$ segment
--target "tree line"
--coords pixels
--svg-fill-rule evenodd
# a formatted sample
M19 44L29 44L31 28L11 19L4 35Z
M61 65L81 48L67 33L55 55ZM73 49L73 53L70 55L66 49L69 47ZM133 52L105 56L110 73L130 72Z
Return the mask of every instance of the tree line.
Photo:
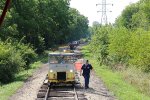
M67 43L71 41L86 37L89 34L88 29L88 18L82 15L75 9L70 7L70 0L12 0L10 6L3 24L0 29L0 49L1 47L0 56L0 82L5 83L14 79L15 74L21 70L24 70L29 68L29 64L31 63L33 59L37 57L37 54L41 54L44 50L55 47L58 45ZM4 6L5 0L0 0L0 15L2 11L2 10Z
M93 54L94 58L98 61L101 66L102 64L112 66L111 68L116 68L116 66L121 66L121 70L122 68L131 67L135 67L143 71L148 72L150 71L150 12L150 1L148 0L140 0L139 2L132 4L131 4L124 9L122 13L117 19L114 24L111 25L111 24L103 26L101 24L94 22L91 30L92 34L92 39L89 45L90 45L90 50Z
M38 53L42 52L45 49L52 47L53 45L66 43L72 40L76 40L86 36L88 32L87 30L88 28L88 19L84 16L80 14L77 10L69 7L69 0L19 0L12 0L11 5L2 28L1 27L0 36L1 40L3 41L7 40L8 37L12 39L13 40L18 40L20 41L23 37L23 42L32 44L32 46L36 48ZM2 8L4 4L1 2L0 6L2 10ZM0 1L4 1L6 0L2 0Z

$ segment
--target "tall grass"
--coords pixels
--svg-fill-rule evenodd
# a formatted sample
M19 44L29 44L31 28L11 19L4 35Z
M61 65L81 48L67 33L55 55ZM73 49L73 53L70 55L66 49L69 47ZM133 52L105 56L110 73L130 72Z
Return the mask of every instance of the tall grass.
M129 68L121 72L123 76L123 77L126 81L134 86L142 93L147 94L145 95L150 96L150 74L149 73L145 73L140 70L139 70L136 68Z

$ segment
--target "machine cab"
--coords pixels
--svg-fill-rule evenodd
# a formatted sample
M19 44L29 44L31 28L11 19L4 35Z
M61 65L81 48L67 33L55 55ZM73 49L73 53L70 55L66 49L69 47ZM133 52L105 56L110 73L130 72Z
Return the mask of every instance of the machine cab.
M75 70L74 63L76 60L74 55L76 54L72 53L49 53L49 62L48 60L49 64L49 68L48 77L49 82L54 83L64 82L68 82L73 83L75 80Z

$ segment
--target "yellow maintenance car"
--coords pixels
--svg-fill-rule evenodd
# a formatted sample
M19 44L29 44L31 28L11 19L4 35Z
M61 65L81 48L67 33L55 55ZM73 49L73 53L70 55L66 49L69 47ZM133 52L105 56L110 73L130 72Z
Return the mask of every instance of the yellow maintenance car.
M74 62L76 61L75 54L73 53L57 52L52 52L54 53L49 53L48 57L49 59L49 64L48 79L49 83L53 84L54 82L54 84L61 83L69 83L74 84L75 82L75 69Z

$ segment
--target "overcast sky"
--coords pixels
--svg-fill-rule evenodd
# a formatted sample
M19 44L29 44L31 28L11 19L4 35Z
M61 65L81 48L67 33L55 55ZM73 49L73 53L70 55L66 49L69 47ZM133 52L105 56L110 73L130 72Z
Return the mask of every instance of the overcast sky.
M97 13L98 10L101 10L101 6L97 6L95 5L102 2L102 0L71 0L70 5L72 8L76 8L79 12L87 17L88 17L89 21L89 25L92 25L93 21L96 21L101 22L101 13ZM106 0L107 2L108 3L114 4L112 5L114 6L108 5L107 8L108 11L112 11L113 12L109 12L107 13L108 21L108 22L113 23L117 17L121 14L122 10L128 5L132 3L134 3L140 0Z

